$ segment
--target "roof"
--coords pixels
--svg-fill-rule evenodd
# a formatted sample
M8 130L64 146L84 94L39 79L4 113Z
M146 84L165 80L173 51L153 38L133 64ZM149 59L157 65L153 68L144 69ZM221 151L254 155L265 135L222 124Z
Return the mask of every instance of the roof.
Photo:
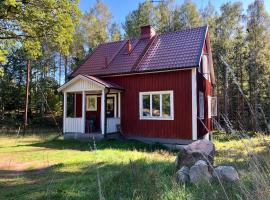
M88 78L88 79L100 84L107 88L113 89L124 90L124 88L114 83L107 81L101 79L94 76L84 75L83 76L87 78Z
M67 87L75 82L80 79L81 79L92 82L97 85L103 88L106 88L120 90L125 90L122 87L116 84L112 83L108 81L105 81L99 78L92 76L86 75L82 75L80 74L78 75L69 81L67 82L57 89L59 93L61 91L62 91L67 88Z
M177 69L195 67L199 66L200 61L203 49L203 46L207 31L207 26L189 29L157 35L151 38L139 38L130 40L132 44L132 49L129 54L127 51L128 40L100 44L94 52L86 58L86 60L71 74L72 78L79 74L95 76L129 73L136 73L150 71L159 71L173 69Z

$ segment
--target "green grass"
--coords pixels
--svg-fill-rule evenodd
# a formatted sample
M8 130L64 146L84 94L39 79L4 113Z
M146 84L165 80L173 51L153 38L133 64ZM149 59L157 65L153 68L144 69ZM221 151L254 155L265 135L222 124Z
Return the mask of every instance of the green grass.
M260 199L266 197L269 190L269 184L260 185L261 192L254 183L254 170L252 170L252 160L256 158L259 175L264 175L269 165L269 137L256 136L250 140L244 139L219 140L215 142L217 153L215 165L227 164L235 166L241 175L241 181L237 183L223 183L226 196L219 182L214 181L210 184L202 185L198 187L191 185L180 185L176 183L173 176L175 171L174 164L176 152L171 152L158 145L148 145L133 141L110 141L98 142L96 146L92 143L84 143L76 141L65 141L52 135L44 137L34 135L24 137L0 136L0 199L99 199L99 191L106 200L131 199L137 200L148 199L180 200L189 199L199 200L204 199L227 199L226 195L231 199L245 199L252 198L253 193L260 192Z

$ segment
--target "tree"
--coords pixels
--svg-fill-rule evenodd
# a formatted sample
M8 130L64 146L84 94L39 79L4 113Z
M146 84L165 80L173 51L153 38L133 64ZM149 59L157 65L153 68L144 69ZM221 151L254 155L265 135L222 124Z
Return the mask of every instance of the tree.
M190 0L185 0L185 1L181 6L177 8L174 12L173 22L174 30L180 30L178 29L188 28L197 27L201 25L201 22L200 15L195 4Z
M167 1L162 1L156 6L155 7L155 13L157 20L157 22L156 27L158 32L162 33L167 32L172 30L173 11L173 6L174 0L165 0Z
M72 41L76 23L79 15L78 2L77 0L64 0L60 1L52 0L48 0L32 1L28 0L24 1L8 0L0 1L0 38L2 41L11 40L21 44L26 53L27 61L26 93L25 112L25 128L27 124L28 100L29 93L30 69L31 60L35 59L41 55L41 49L42 43L46 42L49 45L57 49L66 56L69 52L69 46ZM1 45L1 59L3 59L3 52L7 50L2 49L3 45Z
M76 0L66 0L60 1L52 0L28 1L5 0L0 2L0 39L5 40L12 39L21 42L29 56L35 58L39 56L40 54L41 43L46 39L52 45L58 47L61 52L68 55L69 45L72 41L76 23L78 19L77 18L79 14L78 3Z
M255 131L260 130L259 115L259 110L263 111L261 105L263 96L267 96L269 84L269 76L270 68L269 59L270 55L269 48L266 46L269 45L269 35L269 16L265 10L264 3L262 0L256 0L248 6L247 15L247 31L248 51L249 57L248 61L249 83L249 91L250 103L254 110L253 117L253 127Z
M219 96L223 96L222 101L218 101L223 105L220 110L224 115L224 117L228 119L229 115L229 107L230 103L229 92L229 75L228 68L221 62L220 57L222 55L227 62L233 62L232 55L238 52L234 52L234 41L238 31L241 31L242 27L241 25L242 19L242 7L241 3L238 2L234 3L226 3L221 6L220 11L221 9L221 14L216 20L216 29L214 38L216 38L213 44L214 50L213 49L214 55L213 53L214 59L214 63L216 67L217 81L217 87L219 92Z
M150 0L148 0L143 3L140 3L137 9L128 14L128 15L123 26L123 28L125 31L125 37L127 38L138 37L140 34L140 27L145 25L149 25L155 26L156 24L156 20L153 2L152 4Z
M110 26L111 22L111 14L108 8L101 0L97 0L94 6L90 8L89 12L85 13L82 20L82 25L84 28L86 36L87 43L89 50L90 51L91 51L97 47L100 43L107 42L109 39L108 30Z
M110 40L113 41L117 41L121 40L121 33L119 24L115 23L113 23L110 28L109 33L110 31Z

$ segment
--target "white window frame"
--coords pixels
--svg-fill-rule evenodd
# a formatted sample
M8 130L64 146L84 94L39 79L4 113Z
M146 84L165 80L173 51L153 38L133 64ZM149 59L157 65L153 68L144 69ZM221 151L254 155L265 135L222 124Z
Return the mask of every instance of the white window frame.
M212 102L211 104L212 97L210 96L208 96L207 100L208 98L208 119L211 118L212 114L211 110L212 108Z
M217 97L211 97L211 116L213 117L217 116ZM214 101L214 105L213 103Z
M200 119L204 119L205 110L204 107L204 93L200 91L199 92L199 117Z
M143 92L139 92L139 115L140 120L174 120L174 94L172 90L167 90L169 91L155 91ZM162 117L162 100L161 96L164 94L169 94L170 96L170 110L171 116L169 117ZM159 94L160 96L160 116L152 116L152 95L156 95L154 94ZM143 116L143 95L150 95L150 116Z
M95 95L96 96L92 95L87 95L86 98L86 111L97 111L97 96ZM95 100L95 104L94 108L90 108L89 105L90 107L88 99L89 99L92 98Z
M116 96L117 98L116 94L108 94L107 97L113 97L114 99L114 117L112 118L116 118L117 116L117 100Z
M203 75L210 83L211 81L210 74L210 70L209 55L207 54L203 54L202 59L202 69Z

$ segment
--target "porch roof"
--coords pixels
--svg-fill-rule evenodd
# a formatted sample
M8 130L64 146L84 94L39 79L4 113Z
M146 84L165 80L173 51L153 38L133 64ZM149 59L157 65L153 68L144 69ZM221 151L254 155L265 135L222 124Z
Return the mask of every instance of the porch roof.
M82 80L89 83L90 84L97 86L97 88L101 88L102 89L106 88L118 90L124 90L124 88L116 84L112 83L108 81L103 80L97 77L93 76L85 75L80 75L82 74L78 75L69 81L67 82L57 89L59 91L57 92L63 91L77 82L77 81ZM84 89L82 88L82 90L86 90Z

